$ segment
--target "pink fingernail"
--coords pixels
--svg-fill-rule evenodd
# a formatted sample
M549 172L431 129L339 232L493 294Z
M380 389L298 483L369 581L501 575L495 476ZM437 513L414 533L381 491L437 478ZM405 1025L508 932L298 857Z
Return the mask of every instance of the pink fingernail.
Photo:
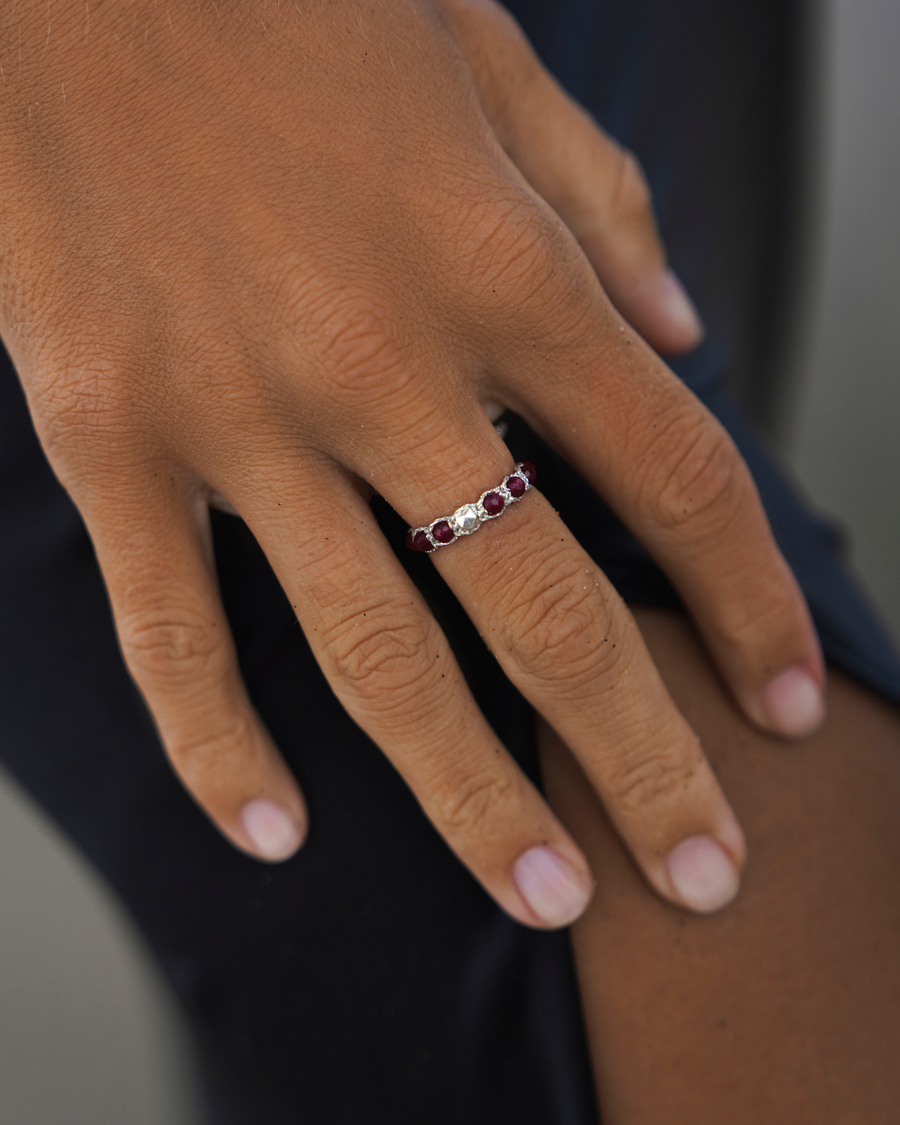
M660 287L660 302L667 319L675 326L684 332L685 336L697 342L704 336L705 329L694 305L680 281L673 272L669 270Z
M255 849L261 858L273 861L284 860L293 854L300 846L301 838L298 828L285 808L272 800L260 798L249 802L242 807L240 814L241 822Z
M517 888L534 914L549 926L560 927L569 924L581 915L590 899L593 888L591 881L578 871L553 848L545 845L533 847L520 856L513 868L512 877Z
M740 881L735 865L724 849L714 838L707 836L695 836L687 839L673 849L667 860L668 875L677 896L686 907L698 913L710 913L721 909L735 897L739 889Z
M766 686L762 694L763 709L773 729L789 737L802 737L813 733L821 724L825 716L825 706L822 691L806 669L796 666L783 672Z

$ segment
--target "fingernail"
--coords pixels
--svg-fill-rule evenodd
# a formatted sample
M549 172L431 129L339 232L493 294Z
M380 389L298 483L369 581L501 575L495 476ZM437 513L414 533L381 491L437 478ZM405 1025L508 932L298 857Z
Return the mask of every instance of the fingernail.
M739 876L734 864L721 845L710 836L695 836L687 839L673 849L668 858L667 865L670 880L677 896L686 907L700 913L710 913L722 908L736 896L740 883Z
M773 729L790 737L801 737L812 733L824 721L825 709L822 691L807 671L801 667L793 667L782 673L767 685L762 694L763 709Z
M520 856L513 868L512 876L514 883L532 911L547 925L558 927L570 924L583 912L591 896L593 888L591 882L549 845L533 847Z
M240 815L241 822L255 849L262 858L273 861L286 859L298 849L301 839L298 828L284 807L274 801L260 798L247 803L241 810Z
M680 281L673 272L669 270L660 287L660 302L667 319L684 333L687 338L698 343L706 331L694 305Z

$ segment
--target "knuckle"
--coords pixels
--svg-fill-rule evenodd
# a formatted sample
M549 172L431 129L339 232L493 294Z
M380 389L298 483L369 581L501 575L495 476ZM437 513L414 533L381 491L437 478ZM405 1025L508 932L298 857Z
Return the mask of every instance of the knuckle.
M466 257L471 278L480 289L487 287L516 304L525 304L540 299L560 273L564 235L561 224L525 193L511 186L508 193L481 200L469 208L459 231L454 232Z
M186 712L178 730L166 732L166 750L172 765L190 788L200 794L214 788L218 790L231 779L241 778L245 787L247 783L248 748L252 746L256 731L248 715L241 712L224 717L217 715L214 722L204 713L193 714Z
M724 638L739 651L745 653L765 652L770 650L777 639L781 643L806 632L806 624L803 598L792 576L771 543L772 554L768 559L750 555L743 563L739 596L720 600L716 607L716 623Z
M129 667L137 679L161 687L178 685L187 682L206 680L223 672L227 662L228 645L223 630L194 611L168 607L157 609L144 609L119 620L119 629L123 654Z
M740 455L724 428L716 420L699 413L673 420L663 438L656 443L659 453L650 457L657 467L647 475L646 486L651 494L645 499L658 525L671 530L691 528L698 531L706 529L721 533L723 526L740 512L742 498L749 478Z
M318 312L312 334L327 376L328 397L364 411L403 391L414 377L415 365L409 353L411 348L402 337L397 316L388 304L367 293L345 292L328 300Z
M644 810L670 805L687 789L695 772L692 766L671 750L641 746L633 749L622 751L607 764L604 782L604 787L617 808L628 813L638 813Z
M652 210L652 196L648 183L638 160L633 153L628 150L619 148L615 166L615 174L613 178L609 206L610 218L614 223L628 225L643 221Z
M74 356L45 373L36 387L35 422L44 449L53 464L67 466L106 457L119 446L119 438L132 431L129 420L134 410L123 388L128 379L116 365L90 357L82 359Z
M371 711L405 711L415 702L420 703L428 685L424 682L433 675L434 652L438 651L438 627L426 618L398 616L396 606L382 606L357 612L324 635L323 642L334 672Z
M533 570L527 582L510 589L497 602L492 623L502 649L512 660L518 671L533 679L565 684L574 692L614 676L623 648L615 639L623 630L617 620L616 603L607 595L594 566L586 566L583 558L560 557L554 552L548 552Z
M434 814L443 829L455 835L469 836L495 834L505 818L506 811L514 805L518 794L518 787L511 771L489 772L479 769L463 772L456 766L451 776L445 777L434 788L436 792Z

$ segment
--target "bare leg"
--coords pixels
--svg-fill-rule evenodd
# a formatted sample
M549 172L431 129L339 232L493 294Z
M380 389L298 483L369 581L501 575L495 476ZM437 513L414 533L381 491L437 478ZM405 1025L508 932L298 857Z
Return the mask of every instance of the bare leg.
M575 762L551 731L541 729L542 759L548 797L587 854L599 884L589 912L573 928L572 936L604 1125L823 1125L888 1125L900 1120L900 713L847 678L832 672L829 688L829 719L820 733L799 747L777 741L751 729L731 704L685 619L675 614L639 609L635 616L674 698L698 733L747 833L750 855L740 897L720 915L703 919L667 906L652 894L626 855Z

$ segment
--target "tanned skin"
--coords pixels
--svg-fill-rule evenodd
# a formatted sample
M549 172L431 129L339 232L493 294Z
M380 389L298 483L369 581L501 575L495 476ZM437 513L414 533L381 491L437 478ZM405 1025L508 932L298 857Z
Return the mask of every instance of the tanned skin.
M686 618L656 610L636 609L635 617L672 696L688 718L731 799L747 835L749 857L741 896L719 915L701 917L665 904L651 892L622 847L577 765L552 732L542 728L542 759L549 800L587 855L599 885L589 909L571 929L603 1125L889 1125L897 1120L900 1093L900 711L832 668L828 684L828 719L820 731L802 744L786 745L749 726L730 702Z

